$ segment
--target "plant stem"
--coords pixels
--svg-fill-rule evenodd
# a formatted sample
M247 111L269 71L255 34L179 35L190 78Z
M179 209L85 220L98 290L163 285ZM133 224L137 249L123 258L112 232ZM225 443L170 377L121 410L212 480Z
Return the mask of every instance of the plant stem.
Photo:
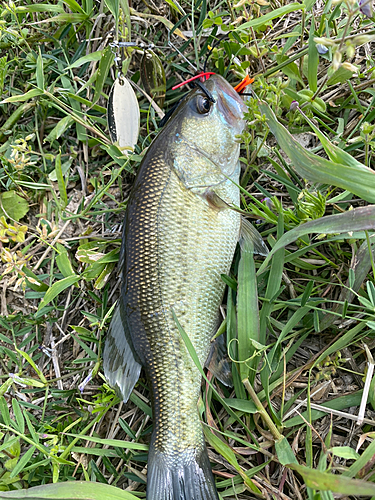
M244 379L242 382L249 393L251 398L256 405L257 409L276 441L280 441L284 436L280 433L260 401L258 397L248 379Z

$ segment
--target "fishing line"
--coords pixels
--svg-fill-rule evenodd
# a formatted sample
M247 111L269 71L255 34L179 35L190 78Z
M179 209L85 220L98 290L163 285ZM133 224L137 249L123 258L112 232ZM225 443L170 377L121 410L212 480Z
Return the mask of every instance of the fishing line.
M227 38L229 38L229 34L224 34L226 35L223 35L219 38L213 42L212 46L209 46L209 51L206 57L203 68L203 72L206 72L207 63L210 56L211 56L214 49L215 48L224 40Z
M213 97L211 93L208 90L200 81L196 80L195 82L194 80L194 84L202 90L202 91L212 103L215 103L216 101Z

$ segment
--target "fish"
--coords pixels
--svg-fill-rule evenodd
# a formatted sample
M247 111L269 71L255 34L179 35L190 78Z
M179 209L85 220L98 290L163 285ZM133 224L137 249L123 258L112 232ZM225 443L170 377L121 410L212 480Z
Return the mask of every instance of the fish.
M197 407L201 386L201 373L189 354L174 318L188 335L202 367L210 356L211 340L217 330L220 307L225 289L221 274L229 274L237 243L244 241L255 251L265 254L265 246L259 233L233 208L240 206L239 180L240 168L239 159L240 145L236 136L244 131L246 106L241 97L223 77L215 74L186 95L148 149L142 161L127 203L119 264L122 271L121 294L107 335L103 356L103 365L106 378L126 403L144 367L150 387L153 416L153 429L148 456L146 500L219 500L205 442Z

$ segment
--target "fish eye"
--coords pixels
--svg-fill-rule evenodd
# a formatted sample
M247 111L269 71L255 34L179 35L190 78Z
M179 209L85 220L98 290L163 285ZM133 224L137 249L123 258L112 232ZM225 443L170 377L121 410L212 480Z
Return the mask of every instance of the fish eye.
M197 101L197 111L201 114L206 114L210 111L212 102L211 102L209 98L205 96L198 96Z

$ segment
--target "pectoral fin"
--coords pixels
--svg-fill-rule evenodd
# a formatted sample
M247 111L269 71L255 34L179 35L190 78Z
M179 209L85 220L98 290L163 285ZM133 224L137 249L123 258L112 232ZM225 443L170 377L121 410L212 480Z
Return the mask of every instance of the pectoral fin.
M239 242L240 244L241 250L266 256L268 255L269 251L260 234L248 220L243 217L241 219L241 229Z
M233 208L220 197L211 189L207 189L204 194L204 196L208 203L211 207L217 210L227 209L231 209Z
M103 356L103 366L105 376L111 386L115 389L119 396L123 398L124 402L127 401L139 377L141 369L141 364L135 351L128 331L126 319L124 316L124 305L120 297L120 302L113 316L107 336Z

